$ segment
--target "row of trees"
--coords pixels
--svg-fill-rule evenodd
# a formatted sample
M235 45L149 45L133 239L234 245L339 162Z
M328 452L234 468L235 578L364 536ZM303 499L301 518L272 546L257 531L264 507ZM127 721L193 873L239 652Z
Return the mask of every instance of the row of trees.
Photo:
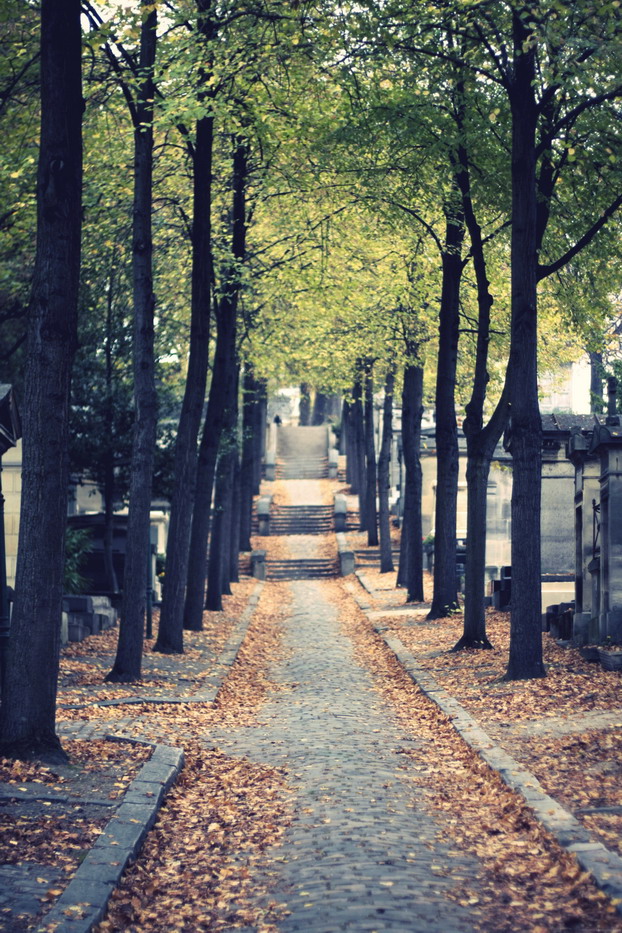
M16 1L5 24L0 116L9 131L3 146L5 201L0 350L24 392L24 499L12 632L0 714L1 747L12 752L61 754L54 727L71 375L75 434L90 440L97 397L103 399L100 437L109 452L118 448L131 391L132 446L124 455L129 501L128 541L119 647L110 680L140 677L151 483L163 427L174 437L169 544L157 651L183 652L183 629L200 629L207 583L207 606L217 609L236 568L238 546L248 547L262 406L267 384L297 381L347 395L343 428L348 437L350 481L360 494L362 522L374 542L377 471L383 568L390 563L386 490L392 395L401 392L406 483L400 578L411 600L422 599L420 421L424 401L435 403L437 425L438 476L433 619L456 607L457 408L466 405L469 501L465 632L459 646L487 647L483 607L486 484L494 447L509 423L514 464L512 641L508 677L541 676L539 527L540 435L537 370L582 348L602 353L606 319L616 290L622 177L618 166L620 85L615 61L622 24L618 7L604 0L547 3L492 0L435 4L369 0L352 7L323 0L223 0L144 0L132 11L103 3L42 0L41 7ZM82 463L98 459L110 513L120 486L119 462L82 451ZM385 442L376 465L371 423L374 389L385 384ZM29 255L33 224L34 161L38 161L36 257Z

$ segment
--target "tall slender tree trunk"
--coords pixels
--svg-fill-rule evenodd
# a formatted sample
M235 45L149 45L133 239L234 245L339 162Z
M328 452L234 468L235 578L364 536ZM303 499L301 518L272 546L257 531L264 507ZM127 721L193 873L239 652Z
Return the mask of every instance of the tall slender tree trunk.
M423 367L411 361L405 367L402 397L402 441L405 471L404 502L398 584L407 586L407 602L422 602L424 598L423 585L422 510L422 472L420 459L421 437L421 421L423 409ZM410 355L414 359L417 354L414 348Z
M373 361L366 361L365 368L364 395L365 460L366 466L365 505L368 546L378 546L378 538L377 489L377 467L375 441L374 404Z
M328 397L323 391L316 391L313 407L312 422L313 426L319 426L325 423L327 419Z
M259 495L262 477L263 461L266 445L267 423L267 408L268 402L266 381L262 379L258 383L258 403L256 411L257 422L255 434L255 485L253 491L254 495Z
M355 487L357 491L359 506L359 530L364 532L367 528L367 509L366 492L367 482L366 478L365 443L365 430L363 400L363 386L364 376L362 360L357 361L353 390L353 397L352 412L354 443L356 447L355 462L357 471Z
M222 594L230 592L229 581L232 492L232 474L233 462L231 446L233 442L232 434L234 422L233 413L229 409L227 421L223 434L217 469L214 502L214 518L210 541L205 608L211 611L223 611Z
M343 430L345 431L346 463L346 480L350 487L351 494L358 495L358 482L359 476L358 453L358 446L356 440L356 433L354 403L345 402L343 416Z
M510 652L506 679L511 680L546 676L542 654L540 517L541 511L541 422L538 401L537 378L537 244L536 141L537 107L534 87L536 78L535 49L530 41L529 10L526 6L513 11L514 58L513 82L510 93L512 121L511 345L509 367L509 397L511 413L510 448L513 464L512 519L512 590Z
M238 439L236 434L236 447L233 455L232 482L231 521L229 559L229 579L231 583L239 583L239 558L241 550L240 543L241 481L241 464Z
M201 630L204 601L210 513L216 465L221 439L233 412L237 412L236 396L237 388L236 332L238 299L240 289L239 266L244 262L246 245L246 188L248 172L248 145L246 140L239 138L235 141L233 159L233 193L231 263L224 274L223 291L217 312L218 330L214 367L199 456L200 474L194 511L184 619L185 628L196 631ZM207 608L215 608L208 604Z
M194 154L193 220L192 239L193 247L190 346L186 384L175 447L174 482L167 546L163 596L157 640L153 650L164 653L182 653L185 595L188 567L191 528L196 488L197 460L197 444L205 396L208 366L212 271L211 238L212 172L214 117L210 114L197 121ZM212 39L215 31L210 12L210 0L199 0L198 29L207 44ZM201 77L206 84L210 75L204 70Z
M442 263L443 267L436 391L436 437L437 479L434 538L434 595L428 618L435 619L447 616L458 606L456 567L456 522L459 455L455 400L456 373L459 330L459 299L463 262L461 254L464 237L464 219L455 197L446 207L446 238Z
M114 664L106 679L115 682L139 681L141 675L144 617L145 619L147 569L150 556L150 517L152 480L157 430L158 402L155 382L153 269L152 264L153 112L154 87L153 78L156 50L157 13L149 0L143 0L143 6L148 7L141 29L140 73L144 77L138 92L134 138L133 290L134 294L133 361L135 413L122 607L117 650Z
M461 193L463 212L471 243L471 251L477 287L478 317L474 373L471 397L467 405L463 428L467 441L467 542L465 576L464 620L463 633L453 650L465 648L492 648L486 633L485 594L486 539L487 521L487 491L490 466L494 451L508 420L508 392L506 386L488 424L484 427L484 408L489 378L488 369L488 351L490 340L490 324L493 299L490 290L482 232L473 207L471 192L471 177L464 116L464 86L462 82L458 84L456 113L461 140L458 149L455 175L457 185Z
M395 363L391 362L386 375L384 393L382 443L379 456L378 471L379 528L380 540L380 572L384 573L394 571L391 535L389 495L390 491L390 472L391 452L393 433L392 419L393 413L393 398L395 378Z
M456 651L466 648L492 648L486 633L485 612L484 606L487 498L488 481L491 459L487 451L476 452L472 449L468 452L467 473L468 496L467 511L467 543L465 577L465 612L463 634L452 650ZM470 441L470 446L475 448L475 441Z
M114 378L113 347L113 321L114 271L111 272L106 312L106 335L104 349L106 364L105 374L106 382L106 404L104 414L104 423L107 441L104 455L103 484L104 515L103 552L105 585L110 595L117 595L119 588L113 557L114 523L114 508L116 487L115 476L115 456L113 427L114 423L114 397L113 382Z
M304 382L300 384L299 422L299 426L307 426L310 424L311 410L311 388L308 383Z
M251 540L256 468L255 462L257 447L256 435L260 427L258 415L260 408L260 399L258 395L258 384L254 376L252 366L247 363L244 370L242 396L242 457L239 482L239 539L240 551L251 551Z
M67 759L56 733L55 719L63 589L64 539L67 512L69 392L71 369L77 342L77 315L80 262L82 156L81 122L82 114L80 5L78 0L41 0L41 126L37 186L37 236L32 295L29 311L27 357L23 406L23 489L16 577L16 589L0 710L0 754L13 757L33 757L54 761Z

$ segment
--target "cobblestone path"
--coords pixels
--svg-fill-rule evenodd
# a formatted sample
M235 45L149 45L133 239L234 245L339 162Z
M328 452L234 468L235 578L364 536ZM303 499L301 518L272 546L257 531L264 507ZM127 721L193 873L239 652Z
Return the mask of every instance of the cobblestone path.
M447 889L476 872L477 864L470 858L453 853L437 838L442 828L426 810L425 800L413 782L412 759L400 753L414 748L425 764L426 746L407 737L374 689L371 675L357 663L351 642L340 630L337 608L326 597L326 585L316 581L292 582L293 606L284 637L287 656L270 674L279 687L262 710L259 726L211 736L207 740L233 755L245 755L253 761L286 768L294 794L294 819L281 846L268 856L270 896L286 906L289 913L279 928L284 933L331 933L335 931L466 931L476 928L467 910L447 898Z

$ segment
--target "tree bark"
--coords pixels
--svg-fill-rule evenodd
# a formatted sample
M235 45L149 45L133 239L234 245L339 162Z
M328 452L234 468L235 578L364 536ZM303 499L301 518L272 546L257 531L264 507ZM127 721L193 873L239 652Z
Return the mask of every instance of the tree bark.
M422 491L422 474L420 458L421 434L421 420L423 409L423 367L410 361L405 367L402 397L402 441L405 471L403 516L398 584L407 586L407 602L422 602L424 598L423 583L422 513L421 507ZM416 357L414 350L411 357Z
M228 425L233 411L237 412L236 396L237 388L236 334L238 298L241 285L238 267L244 262L246 247L246 189L248 170L248 143L239 137L235 142L233 161L233 195L231 261L224 275L222 294L217 310L218 333L213 373L199 456L200 481L197 485L197 494L193 519L184 620L184 627L197 632L202 629L202 616L204 604L210 513L216 465L221 438ZM209 602L209 594L207 608L214 608Z
M471 243L471 252L477 287L478 315L476 349L473 383L471 397L466 407L466 416L463 427L467 442L467 538L463 634L454 647L454 652L466 648L492 648L486 633L485 596L486 537L487 525L487 491L490 466L494 451L508 420L508 395L506 387L488 424L484 427L484 408L489 378L488 369L488 351L490 339L490 324L493 299L491 294L481 229L476 217L471 194L471 177L464 116L464 88L461 82L457 90L457 104L456 111L461 140L457 153L456 182L461 194L463 212Z
M106 680L113 682L128 682L140 680L141 674L148 562L150 558L150 519L152 480L158 420L158 401L155 381L153 268L152 263L153 113L154 86L153 79L157 39L157 14L149 0L143 0L143 6L149 6L141 27L140 72L143 79L138 91L134 136L133 290L134 297L133 360L135 411L122 607L116 658Z
M542 654L540 525L541 503L541 429L537 385L537 242L536 141L537 106L534 87L536 78L535 49L530 40L529 11L526 7L513 12L514 67L510 93L512 128L511 345L509 367L509 396L511 412L510 447L513 463L512 520L512 590L510 651L506 680L527 679L545 676Z
M356 436L354 403L344 402L342 431L345 431L346 475L346 480L350 487L351 494L358 495L358 479L359 475L358 456L358 447L356 441Z
M456 372L459 331L459 295L463 264L461 253L464 236L464 219L454 197L446 209L446 236L442 264L442 277L436 393L436 437L437 479L434 540L434 595L428 619L444 618L458 607L458 598L456 572L456 520L459 456L455 401Z
M167 546L163 596L157 640L153 651L165 653L183 653L183 637L185 593L188 570L189 550L197 471L197 444L205 396L208 366L212 268L211 239L212 172L214 117L210 114L197 121L194 154L193 208L192 245L193 249L190 342L187 377L175 448L174 481ZM202 0L199 6L198 29L207 44L216 32L209 11L209 0ZM205 72L202 80L208 80Z
M491 458L486 450L477 450L482 446L474 439L468 442L467 482L468 490L467 513L467 542L465 576L465 605L463 634L452 650L457 651L466 648L477 648L490 649L492 646L487 636L484 604L487 502L487 492Z
M379 542L378 536L377 493L377 468L375 444L373 362L366 360L365 369L364 396L364 416L366 480L365 491L366 528L368 537L368 546L377 546Z
M328 397L323 391L316 391L313 407L312 422L313 426L319 426L325 423L327 419Z
M34 757L49 761L67 760L56 734L55 715L63 587L64 542L67 508L68 470L67 453L70 374L77 341L77 313L80 260L82 151L81 126L82 111L80 3L76 0L41 0L41 127L37 187L37 237L32 295L29 311L27 357L23 409L23 489L15 597L0 710L0 754L13 757Z
M311 410L311 403L310 388L309 384L303 382L300 386L299 420L299 426L307 426L310 424Z
M353 395L352 414L354 443L356 447L355 464L357 472L355 485L357 490L359 505L359 530L364 532L367 528L366 473L366 455L364 414L363 403L363 382L364 376L362 360L358 360L356 367Z
M380 536L380 573L392 572L394 568L392 550L389 497L390 489L390 472L391 452L393 433L392 419L393 411L393 398L395 378L395 365L392 361L386 375L383 410L383 424L382 439L378 467L379 532Z
M222 595L230 592L230 581L229 572L231 549L231 527L233 460L235 445L234 436L236 416L231 400L227 410L227 421L223 433L217 469L214 504L214 518L210 542L205 608L211 611L223 611Z
M239 448L239 440L236 432L236 444L233 456L232 483L231 522L230 536L229 579L230 583L239 583L239 560L241 549L240 544L241 490L241 464Z
M239 508L240 512L239 533L239 545L241 551L250 551L252 547L251 542L253 510L253 502L255 491L257 436L259 428L260 399L258 394L259 386L254 376L252 366L247 363L244 371L242 395L242 456L239 485Z

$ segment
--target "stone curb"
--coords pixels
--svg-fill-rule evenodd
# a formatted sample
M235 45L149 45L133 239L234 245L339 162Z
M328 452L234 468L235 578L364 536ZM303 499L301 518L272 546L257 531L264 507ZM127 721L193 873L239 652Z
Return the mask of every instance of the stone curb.
M87 933L102 920L110 897L128 863L136 857L149 830L153 825L164 796L177 778L183 766L184 758L182 749L156 744L152 755L129 786L121 804L78 868L65 890L37 928L37 933Z
M371 626L394 654L406 673L428 698L438 706L461 737L501 778L508 786L519 793L536 818L566 850L575 855L582 869L590 874L599 888L610 897L618 913L622 916L622 858L594 839L581 823L554 799L546 793L536 777L495 743L459 702L440 686L431 674L420 667L413 656L397 636L387 632L383 626L376 625L370 617ZM359 607L369 617L370 604L352 588L351 592Z
M237 654L246 634L264 585L263 581L258 581L238 622L200 690L188 696L173 696L167 697L157 696L131 697L84 704L59 704L59 709L80 709L96 707L109 707L127 705L155 704L162 705L180 705L196 703L213 703L231 667L237 658Z
M103 919L111 895L129 862L137 856L148 832L153 825L164 797L184 766L183 749L108 734L107 739L153 746L154 752L127 790L120 805L84 859L54 906L35 933L87 933ZM97 705L118 705L142 703L213 703L236 659L261 595L263 582L259 581L250 596L246 607L221 653L205 685L190 697L144 698L105 702Z

